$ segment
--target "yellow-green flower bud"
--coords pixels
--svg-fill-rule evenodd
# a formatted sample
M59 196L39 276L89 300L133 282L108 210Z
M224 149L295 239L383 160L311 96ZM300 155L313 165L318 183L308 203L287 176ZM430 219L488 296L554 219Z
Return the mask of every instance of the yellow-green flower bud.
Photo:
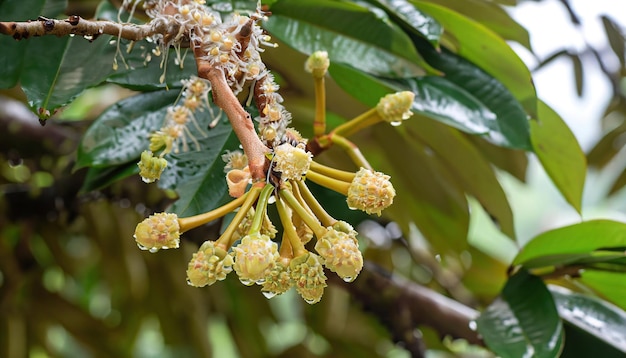
M390 176L380 172L375 172L365 168L361 168L356 174L348 190L347 201L349 208L362 210L369 214L375 213L380 216L381 212L392 204L396 193L390 181Z
M403 120L410 118L414 114L410 111L415 95L413 92L408 91L396 92L398 93L389 94L381 98L376 108L380 116L387 122L393 125L400 125Z
M227 173L233 169L238 169L242 170L248 166L248 160L246 155L242 151L237 150L233 151L226 151L221 157L226 164L224 168L225 173Z
M312 304L319 302L327 285L322 263L322 259L314 253L309 252L305 254L293 259L290 264L290 270L291 276L297 291L307 303Z
M312 154L299 147L295 147L288 143L285 143L275 148L274 151L275 170L282 173L282 180L301 180L303 175L305 175L309 169L312 159Z
M165 147L164 151L169 152L173 144L173 138L168 135L162 131L156 131L150 135L150 141L149 150L154 153Z
M268 299L281 294L289 290L293 284L290 274L289 267L289 259L283 258L279 258L268 273L262 286L262 293Z
M325 51L316 51L310 56L308 58L305 63L305 70L310 73L312 73L314 77L319 78L323 77L326 73L330 64L329 58L328 57L328 53Z
M269 236L258 233L256 234L246 235L241 241L238 246L233 248L235 255L235 259L234 268L239 277L240 281L245 285L250 285L254 283L263 284L268 270L272 268L272 266L279 256L276 243L272 241Z
M358 242L356 238L357 233L350 224L341 221L328 228L326 234L319 239L315 245L315 249L324 259L324 265L332 271L337 273L337 275L347 282L352 282L360 272L363 266L363 258L361 253L358 248Z
M157 213L144 220L136 226L134 237L139 248L143 250L149 250L152 254L161 249L178 248L180 241L180 228L177 215L172 213Z
M140 170L139 174L144 182L151 183L159 179L163 171L167 165L167 161L163 158L158 157L154 157L151 151L142 152L140 160L137 164Z
M219 280L220 281L225 279L227 274L232 271L233 261L233 257L223 249L215 246L215 242L211 241L205 241L196 253L194 253L188 265L187 272L187 283L192 286L201 287L212 284Z

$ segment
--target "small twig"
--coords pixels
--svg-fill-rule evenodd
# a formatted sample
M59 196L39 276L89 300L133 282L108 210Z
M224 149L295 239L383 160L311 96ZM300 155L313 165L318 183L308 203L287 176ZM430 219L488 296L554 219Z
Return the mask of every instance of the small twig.
M77 15L73 15L64 20L51 19L40 16L36 21L18 22L0 22L0 33L11 36L17 40L26 39L32 37L48 35L55 35L59 37L71 35L78 35L90 38L92 40L103 34L119 37L133 41L138 41L158 33L165 35L170 32L165 22L154 21L143 25L127 24L122 24L110 21L98 21L86 20Z

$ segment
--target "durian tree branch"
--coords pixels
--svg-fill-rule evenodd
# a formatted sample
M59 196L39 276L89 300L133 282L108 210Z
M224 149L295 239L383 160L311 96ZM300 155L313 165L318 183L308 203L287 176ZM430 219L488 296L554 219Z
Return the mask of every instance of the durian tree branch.
M162 21L153 21L149 23L141 25L122 23L104 20L88 20L76 15L73 15L64 20L51 19L41 16L37 20L22 22L0 22L0 33L11 36L17 40L26 39L32 37L51 35L61 36L76 35L87 37L89 39L94 40L99 36L105 34L114 36L133 41L138 41L156 34L162 34L165 38L177 35L179 29Z

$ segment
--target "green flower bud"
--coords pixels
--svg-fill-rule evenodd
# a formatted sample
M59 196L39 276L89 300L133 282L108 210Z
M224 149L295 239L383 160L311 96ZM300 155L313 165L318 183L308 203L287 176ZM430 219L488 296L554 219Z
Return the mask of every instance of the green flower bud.
M215 246L215 242L211 241L205 241L196 253L194 253L188 265L187 271L187 281L190 286L201 287L212 284L219 280L220 281L225 279L227 274L232 271L233 259L231 255L221 248Z
M305 254L293 259L290 264L291 277L293 281L297 291L307 303L312 304L319 302L327 285L322 263L322 259L314 253L309 252Z
M268 299L281 294L289 290L293 284L290 274L289 263L289 259L279 258L275 263L272 268L267 274L265 278L265 281L262 286L262 293Z
M365 168L361 168L356 174L348 190L347 201L348 206L352 209L358 209L370 214L374 213L380 216L381 212L392 204L396 193L390 181L390 176L384 174L380 172L374 172Z
M157 213L144 220L136 226L134 237L140 249L144 250L148 250L153 253L161 249L178 248L180 240L180 228L177 215L172 213Z
M323 77L326 73L330 64L329 58L328 57L328 53L325 51L316 51L310 56L308 58L305 63L305 70L310 73L312 73L314 77L319 78Z
M148 151L142 152L140 161L137 164L140 170L140 175L143 181L147 183L151 183L159 179L163 171L167 165L167 161L163 158L153 156L152 152Z
M247 235L243 238L238 246L233 248L235 255L235 259L234 268L238 275L241 282L245 285L250 285L254 283L263 284L268 271L272 266L279 256L276 243L272 241L268 235L256 234Z
M410 111L415 94L412 92L404 91L386 95L382 98L381 98L376 108L380 116L387 122L393 125L400 125L403 120L410 118L414 114Z
M353 229L351 225L343 221L339 221L332 227L327 228L326 234L319 239L315 245L315 249L324 259L324 265L332 271L337 273L337 275L347 282L352 282L360 272L363 266L363 258L361 253L358 248L358 242L356 238L357 232Z

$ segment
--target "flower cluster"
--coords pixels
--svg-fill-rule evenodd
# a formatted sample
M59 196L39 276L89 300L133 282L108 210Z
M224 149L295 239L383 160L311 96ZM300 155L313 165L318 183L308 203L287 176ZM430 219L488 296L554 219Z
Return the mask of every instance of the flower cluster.
M192 44L196 56L222 72L233 93L239 93L246 81L254 80L251 97L259 111L257 132L265 151L261 155L262 172L253 174L252 163L258 163L258 158L248 158L247 153L236 151L224 153L226 180L233 200L221 207L196 216L179 218L172 214L155 214L137 226L135 237L139 246L152 252L159 249L178 247L179 234L235 211L235 216L217 240L204 242L192 257L187 268L187 282L200 288L224 279L233 270L244 285L259 285L263 294L269 298L282 294L292 287L310 304L320 301L327 283L326 268L347 282L355 280L363 268L363 256L359 249L357 233L349 223L335 219L327 212L309 189L308 183L313 182L346 195L347 207L378 215L393 203L395 192L388 175L374 171L355 145L345 137L360 129L381 122L396 124L411 115L412 93L402 92L384 97L377 107L341 125L326 133L323 81L330 63L327 52L316 52L307 61L306 70L312 74L316 88L316 112L314 137L310 140L303 138L297 130L289 127L291 115L283 105L278 86L260 58L260 46L269 40L256 23L264 17L260 11L248 17L236 14L224 20L197 1L147 1L153 21L166 21L179 23L180 35L159 38L160 43L172 44L186 40ZM200 150L193 133L204 133L193 116L197 111L212 110L207 96L212 87L208 82L196 77L184 81L180 103L169 108L163 128L151 135L150 150L144 153L139 164L143 174L150 181L156 180L166 165L162 156L178 149L188 150L188 139ZM314 156L332 145L338 145L346 150L359 169L353 172L328 167L313 160ZM283 230L280 236L268 216L267 207L275 204ZM158 158L151 154L161 151Z

